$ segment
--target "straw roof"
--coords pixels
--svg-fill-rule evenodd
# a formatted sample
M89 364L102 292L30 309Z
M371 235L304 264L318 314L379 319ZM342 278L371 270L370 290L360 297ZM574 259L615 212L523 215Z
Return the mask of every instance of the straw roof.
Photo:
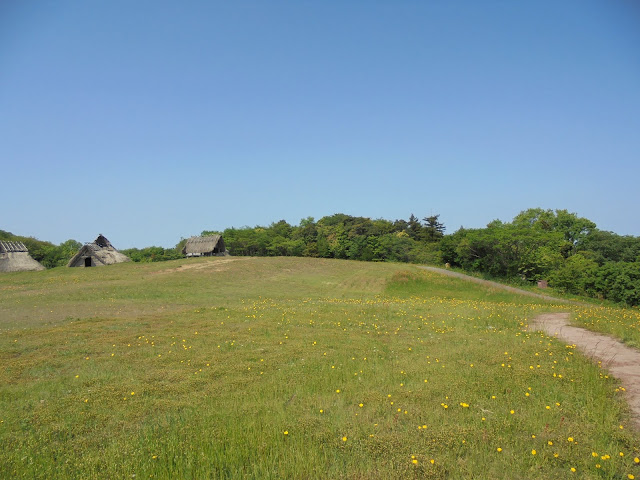
M69 262L67 266L69 267L102 266L131 261L127 256L117 251L105 236L101 234L93 242L85 244Z
M205 236L197 236L187 239L186 243L182 250L183 255L190 256L198 256L221 255L226 254L226 248L221 235L209 235Z
M16 241L0 241L0 272L34 271L44 270L46 268L29 255L27 247L22 242Z

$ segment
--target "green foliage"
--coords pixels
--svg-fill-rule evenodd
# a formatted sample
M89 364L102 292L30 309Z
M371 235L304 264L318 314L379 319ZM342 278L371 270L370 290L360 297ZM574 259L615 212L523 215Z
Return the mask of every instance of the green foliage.
M178 245L176 248L164 249L166 248L153 246L144 248L143 249L133 248L121 250L120 252L129 257L133 262L155 262L179 259L183 257L181 251L182 246Z
M563 292L581 295L587 295L633 306L640 304L640 286L638 282L640 265L640 238L627 236L623 237L610 232L599 231L594 222L563 210L552 211L536 208L521 212L509 224L496 219L483 229L461 229L441 240L439 247L444 261L467 270L498 278L523 279L533 282L542 279L549 279L549 285Z
M283 219L266 227L227 228L222 234L230 254L237 256L300 256L368 261L384 261L426 263L437 263L441 261L437 243L443 237L444 227L438 220L438 215L425 218L425 226L412 213L408 222L400 219L393 222L386 220L352 216L340 213L329 216L325 216L316 222L313 217L303 218L298 226L292 226Z
M631 263L627 262L608 262L597 270L595 276L595 289L605 298L615 302L624 303L628 305L640 305L640 262Z
M640 237L626 236L621 236L611 232L605 231L595 230L585 237L578 250L582 252L587 252L601 265L608 261L619 262L635 262L640 261Z
M439 215L431 215L433 216L423 218L424 223L425 221L424 234L427 240L431 242L436 242L444 236L445 227L439 220Z
M598 264L579 253L570 257L557 268L550 273L549 280L553 286L563 292L574 294L583 295L592 294L596 292L593 281Z

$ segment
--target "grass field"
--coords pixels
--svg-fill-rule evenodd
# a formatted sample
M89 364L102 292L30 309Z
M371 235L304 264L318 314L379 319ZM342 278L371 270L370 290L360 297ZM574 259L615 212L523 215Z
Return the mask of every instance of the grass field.
M572 311L576 321L640 344L638 310L556 305L401 265L298 258L210 258L147 264L125 264L93 269L59 269L0 275L0 478L164 479L249 478L390 478L546 478L615 479L640 478L640 435L632 429L620 384L570 346L525 328L532 317L546 311Z

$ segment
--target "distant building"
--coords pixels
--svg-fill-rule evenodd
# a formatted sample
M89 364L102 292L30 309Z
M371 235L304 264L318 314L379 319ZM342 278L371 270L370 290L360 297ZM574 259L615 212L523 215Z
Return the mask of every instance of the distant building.
M85 244L69 262L67 267L91 267L108 265L131 261L127 256L117 251L112 245L107 238L100 234L93 243Z
M182 254L188 257L207 256L221 256L228 255L224 242L221 235L209 235L205 236L198 236L187 239L186 243L182 250Z
M0 272L34 271L44 270L46 268L29 255L27 247L22 242L16 241L0 241Z

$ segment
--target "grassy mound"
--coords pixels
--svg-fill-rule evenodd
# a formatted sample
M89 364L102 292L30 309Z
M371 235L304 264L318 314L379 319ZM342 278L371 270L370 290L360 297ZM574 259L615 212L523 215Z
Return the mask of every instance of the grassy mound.
M521 297L402 265L299 258L209 258L149 264L125 264L93 269L58 269L0 276L0 478L305 478L566 478L575 473L580 478L640 478L640 443L630 428L619 384L567 345L525 329L530 319L542 311L573 309ZM594 315L576 308L576 317Z

